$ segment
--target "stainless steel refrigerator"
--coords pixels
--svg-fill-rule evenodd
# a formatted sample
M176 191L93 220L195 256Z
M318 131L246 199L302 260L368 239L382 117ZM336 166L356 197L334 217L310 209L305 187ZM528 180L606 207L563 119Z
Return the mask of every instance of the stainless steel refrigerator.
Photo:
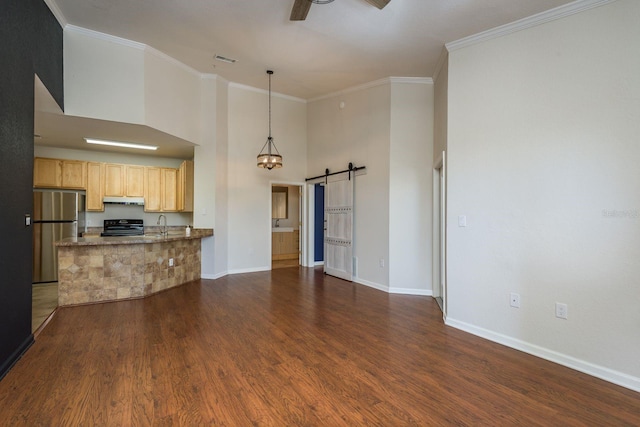
M54 245L55 242L67 237L80 236L82 232L86 231L85 218L85 192L54 190L34 190L33 211L33 270L32 283L49 283L58 281L58 268L57 249Z

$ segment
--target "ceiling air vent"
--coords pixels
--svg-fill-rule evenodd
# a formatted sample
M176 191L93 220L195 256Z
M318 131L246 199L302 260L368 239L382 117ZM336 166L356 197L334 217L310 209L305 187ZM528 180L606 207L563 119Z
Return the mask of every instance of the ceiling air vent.
M236 62L238 60L229 58L216 54L215 56L214 54L214 59L227 63L232 64Z

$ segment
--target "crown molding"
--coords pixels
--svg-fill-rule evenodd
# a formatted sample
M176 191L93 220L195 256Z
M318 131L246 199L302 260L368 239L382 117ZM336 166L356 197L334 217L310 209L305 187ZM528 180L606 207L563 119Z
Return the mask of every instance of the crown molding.
M144 51L147 45L119 37L76 26L71 24L66 24L64 30L68 32L80 34L94 39L105 41L140 50Z
M390 82L393 83L416 84L433 84L433 79L430 77L397 77L391 76L393 77L389 77Z
M371 88L388 84L392 81L389 77L381 79L359 85L344 89L339 91L333 92L313 98L308 100L308 102L313 102L330 98L338 96Z
M579 0L516 21L451 42L445 44L446 49L450 52L513 33L536 26L560 19L591 9L610 3L618 0Z
M270 93L266 90L247 85L233 82L229 82L229 88L236 88L248 91L264 94L268 95ZM283 94L275 92L271 92L272 96L296 102L305 103L305 105L308 101L304 99Z
M63 29L64 28L68 25L68 22L62 13L62 12L54 0L44 0L44 2L49 8Z
M308 102L313 102L326 99L351 93L368 89L375 87L393 83L418 84L433 84L433 79L430 77L388 77L351 87L338 91L316 97L308 100Z

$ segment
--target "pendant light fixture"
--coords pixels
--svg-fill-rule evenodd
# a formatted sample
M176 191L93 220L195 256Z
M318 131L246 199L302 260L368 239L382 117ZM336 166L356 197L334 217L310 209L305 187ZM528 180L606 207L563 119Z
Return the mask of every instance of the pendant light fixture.
M271 76L274 72L271 70L267 70L267 74L269 75L269 135L265 144L257 157L257 166L261 168L265 168L269 170L282 167L282 158L277 149L271 135Z

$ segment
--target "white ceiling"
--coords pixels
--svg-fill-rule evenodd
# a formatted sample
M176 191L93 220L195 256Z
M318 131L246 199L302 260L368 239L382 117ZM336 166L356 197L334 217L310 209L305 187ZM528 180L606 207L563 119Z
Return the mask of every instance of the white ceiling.
M63 25L69 24L146 44L203 73L216 74L229 81L265 89L268 83L265 71L272 68L275 72L272 81L272 91L305 99L310 99L387 77L432 77L444 44L566 4L572 0L393 0L381 11L364 0L337 0L325 5L313 4L305 21L288 21L294 0L46 0ZM236 64L228 64L212 59L215 54L237 59Z

